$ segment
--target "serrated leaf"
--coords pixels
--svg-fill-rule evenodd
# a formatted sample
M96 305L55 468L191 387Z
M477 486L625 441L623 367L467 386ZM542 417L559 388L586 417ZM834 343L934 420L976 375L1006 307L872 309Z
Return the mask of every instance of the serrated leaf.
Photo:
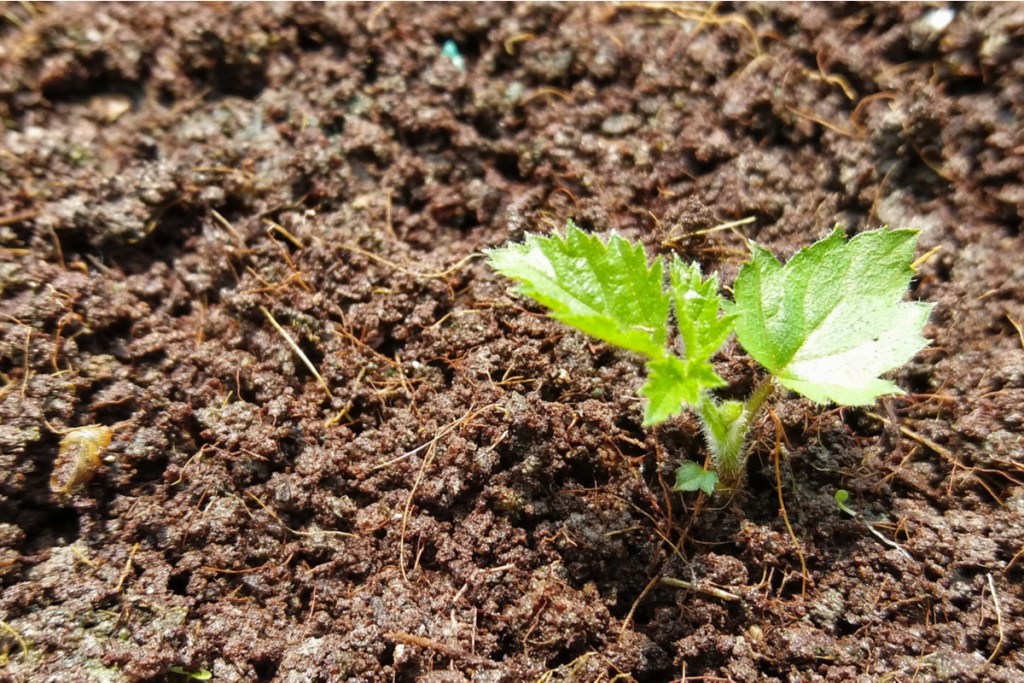
M733 330L734 316L720 316L725 302L719 293L718 279L716 273L704 280L699 264L693 263L686 265L676 257L669 265L673 297L678 327L685 346L686 358L690 360L708 360L723 344Z
M645 365L648 371L648 380L638 393L648 399L643 424L647 426L664 422L682 410L684 405L695 406L702 400L701 393L706 390L724 386L725 382L715 374L712 366L704 360L682 360L672 354L661 359L650 361Z
M676 481L673 487L674 491L693 491L700 490L709 495L713 495L718 479L716 472L706 470L700 465L692 461L686 461L676 470Z
M599 339L655 359L665 356L669 296L663 289L663 269L660 257L649 266L642 245L634 245L614 234L606 243L596 236L584 232L568 221L566 237L527 234L524 242L488 251L491 265L500 273L519 282L521 293L550 308L553 317Z
M878 376L903 364L929 342L920 334L932 308L928 303L903 302L913 271L911 266L918 232L908 229L868 231L847 241L839 227L830 236L798 252L784 267L768 250L753 245L753 260L742 267L734 285L735 304L729 310L737 315L734 329L742 346L784 386L821 404L832 402L842 405L868 405L880 396L902 392L897 385Z

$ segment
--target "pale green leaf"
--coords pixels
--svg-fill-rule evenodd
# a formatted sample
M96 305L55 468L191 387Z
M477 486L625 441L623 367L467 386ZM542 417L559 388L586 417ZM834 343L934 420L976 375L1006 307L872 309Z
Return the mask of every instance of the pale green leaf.
M669 267L672 286L672 291L678 327L685 346L686 360L709 360L727 339L733 328L734 316L720 316L725 301L720 297L717 273L704 280L699 264L694 263L687 265L675 257Z
M903 364L929 342L920 334L932 308L929 304L903 301L913 274L912 264L918 231L906 229L868 231L847 241L838 227L829 237L801 250L784 266L768 251L754 244L752 261L742 267L734 285L735 304L729 310L737 315L734 329L742 346L784 386L819 403L834 402L841 405L868 405L880 396L901 393L900 388L880 375Z
M525 241L488 251L490 263L498 272L521 283L519 292L550 308L553 317L599 339L654 359L664 358L667 333L667 323L670 300L663 288L663 269L660 257L649 267L642 244L635 245L614 234L606 243L596 236L583 232L569 220L566 237L527 234Z
M697 463L692 461L686 461L676 470L676 481L672 490L681 491L695 491L700 490L709 495L713 495L718 478L715 472L707 470Z
M648 382L637 392L648 399L643 424L647 426L663 422L681 411L685 405L696 406L702 401L702 391L724 386L725 382L715 374L712 366L705 360L683 360L672 354L661 359L650 361L646 365L648 372Z

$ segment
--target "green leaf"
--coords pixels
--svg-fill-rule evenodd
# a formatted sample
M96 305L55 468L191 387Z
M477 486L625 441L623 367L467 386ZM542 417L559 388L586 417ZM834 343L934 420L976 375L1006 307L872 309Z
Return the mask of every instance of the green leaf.
M685 346L687 360L708 360L723 344L733 330L734 316L719 317L725 302L720 295L717 273L703 280L699 264L693 263L686 265L676 257L669 265L672 287L672 293L679 330Z
M647 362L648 382L637 392L648 399L643 424L647 426L663 422L681 411L685 405L696 406L703 400L701 395L704 390L724 386L725 382L715 374L712 366L705 360L683 360L673 355L669 355L662 359Z
M673 487L674 491L693 491L700 490L709 495L713 495L718 479L716 472L706 470L700 465L692 461L686 461L676 470L676 481Z
M784 266L766 249L753 244L753 260L742 267L734 285L735 304L727 308L737 316L735 324L736 337L747 352L770 371L782 385L818 403L834 402L841 405L869 405L879 396L902 393L897 385L878 376L903 364L929 342L920 334L932 308L930 304L902 301L914 271L911 267L918 233L908 229L883 229L861 233L847 242L838 226L829 237L801 250Z
M599 339L654 359L665 357L669 295L663 291L663 269L660 257L649 267L642 244L634 245L614 234L606 243L596 236L584 232L568 221L566 238L528 234L524 242L490 250L488 254L491 264L498 272L519 282L521 293L550 308L553 317Z
M704 391L724 386L725 382L715 372L709 360L732 331L732 317L719 317L723 301L718 292L717 275L703 280L698 264L685 265L676 257L669 266L677 322L686 350L686 360L671 355L647 363L648 381L638 393L649 398L644 419L644 426L661 423L680 412L685 405L696 407L701 401Z

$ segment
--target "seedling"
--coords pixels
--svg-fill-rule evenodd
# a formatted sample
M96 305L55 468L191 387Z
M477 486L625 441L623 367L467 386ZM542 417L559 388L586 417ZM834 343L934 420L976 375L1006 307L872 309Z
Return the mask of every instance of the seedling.
M777 384L821 404L870 405L880 396L902 393L900 387L879 376L903 364L929 342L921 334L932 305L903 300L914 272L912 264L918 231L886 228L864 232L847 241L840 227L823 240L801 250L784 266L767 250L751 242L752 258L742 266L733 286L733 301L722 298L716 273L704 278L698 263L685 264L675 254L666 266L660 255L649 264L644 248L615 235L606 240L584 232L569 220L565 237L528 234L524 241L488 251L491 264L499 273L518 281L520 292L549 308L553 317L583 332L646 358L647 382L638 392L647 399L643 422L646 427L662 423L689 407L698 415L711 457L711 470L687 462L677 470L676 490L712 492L717 483L734 485L743 469L749 427ZM727 384L715 371L712 359L733 332L745 351L764 367L768 374L746 401L718 400L711 392ZM669 334L670 310L674 316L683 353L675 353Z
M844 489L838 489L834 495L834 499L839 509L852 517L857 517L858 513L847 505L846 504L849 499L849 492Z
M834 495L834 499L838 508L843 512L858 520L875 536L882 542L887 545L898 550L902 554L909 559L913 558L904 548L894 541L890 540L875 527L874 523L868 520L846 504L850 496L849 492L844 489L838 489Z

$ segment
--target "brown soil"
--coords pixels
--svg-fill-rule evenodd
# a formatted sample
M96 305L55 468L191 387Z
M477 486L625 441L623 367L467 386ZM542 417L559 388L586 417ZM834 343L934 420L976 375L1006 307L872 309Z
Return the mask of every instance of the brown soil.
M0 288L0 666L0 679L15 681L183 681L206 670L218 681L1020 681L1024 675L1024 238L1024 5L957 5L948 27L932 6L309 5L46 6L12 3L0 12ZM641 239L652 252L672 248L732 281L749 236L787 256L840 224L855 230L882 224L920 227L923 262L911 296L938 303L926 332L935 343L894 376L910 393L870 409L823 411L792 396L779 397L757 430L745 488L730 500L669 493L674 467L705 452L694 419L684 416L656 430L641 429L640 360L563 328L520 297L479 258L483 249L566 222ZM733 346L718 362L741 396L756 378L753 365ZM739 233L681 234L752 216ZM862 518L842 514L832 496L843 487ZM287 332L323 378L323 385L286 342ZM448 39L461 50L465 71L441 51Z

